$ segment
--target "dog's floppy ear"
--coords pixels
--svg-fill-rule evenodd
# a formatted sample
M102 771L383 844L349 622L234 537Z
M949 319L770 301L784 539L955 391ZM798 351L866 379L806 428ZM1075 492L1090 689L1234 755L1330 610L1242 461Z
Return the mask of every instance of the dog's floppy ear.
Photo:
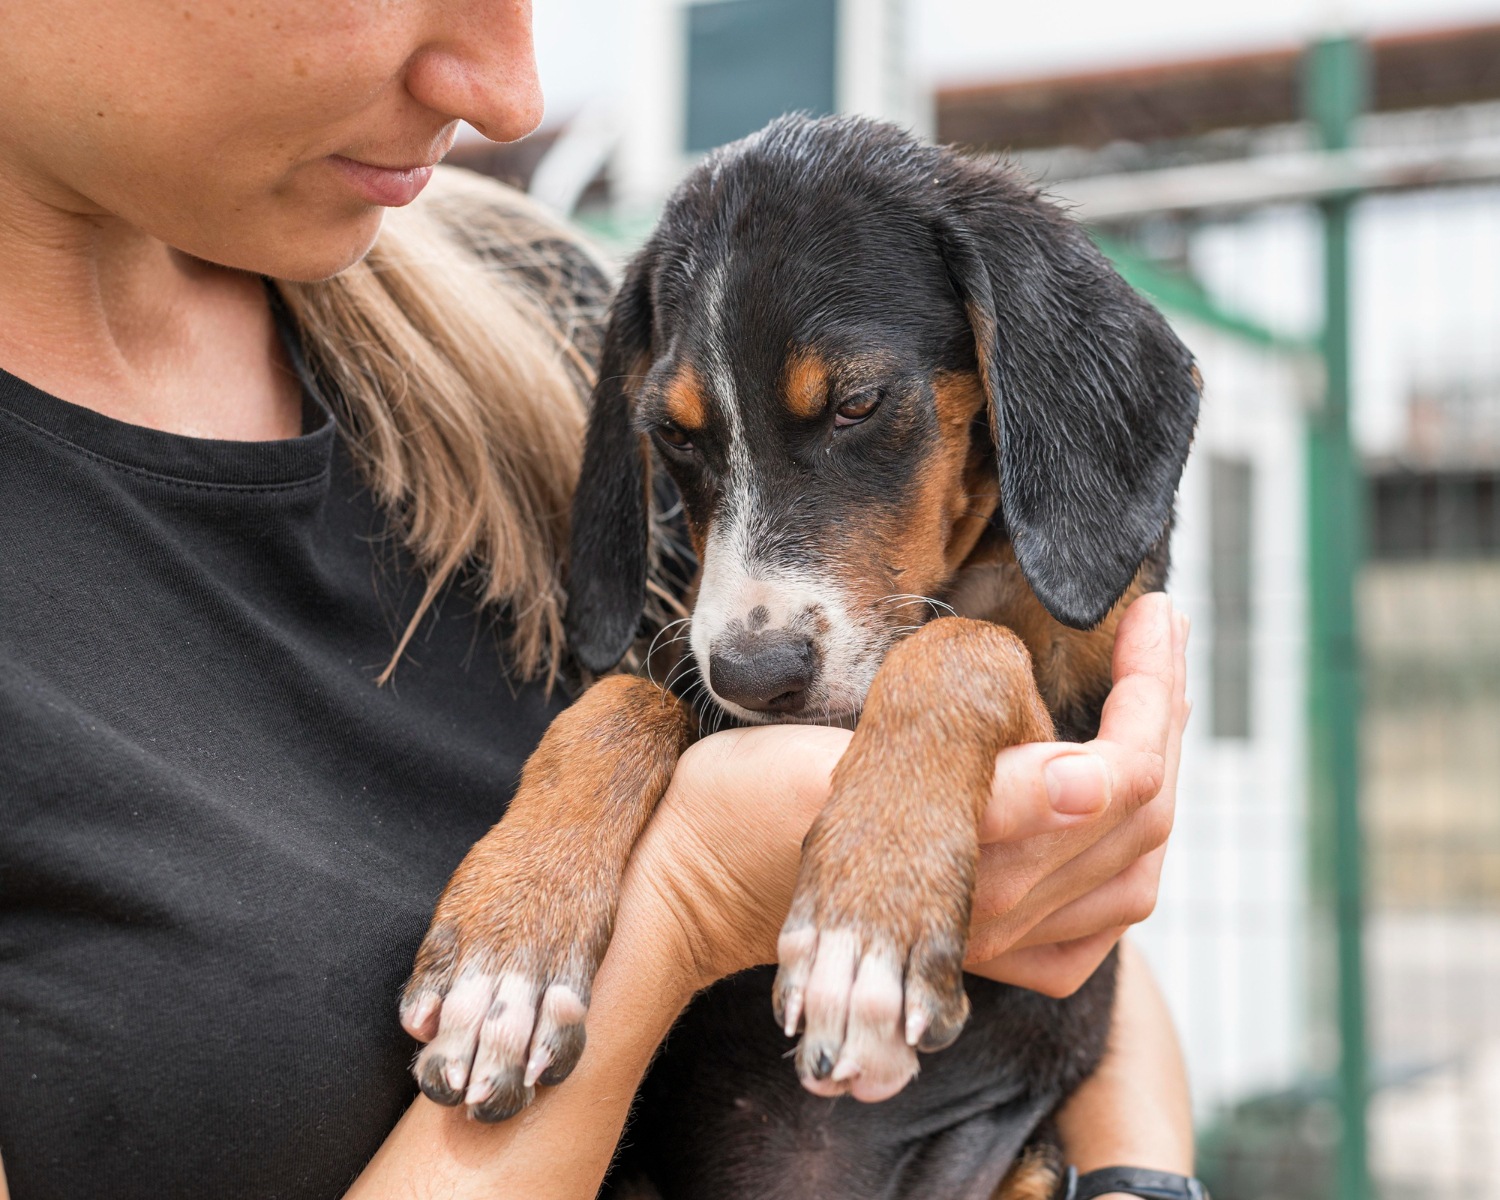
M1102 620L1126 590L1147 553L1164 533L1196 420L1200 387L1191 356L1156 310L1125 283L1074 220L993 169L963 163L951 184L950 202L938 231L949 273L969 314L999 463L1002 510L1022 573L1043 605L1059 621L1076 628L1092 628Z
M597 674L615 666L628 650L637 633L645 601L649 527L647 484L650 474L648 443L631 422L634 387L648 364L651 346L653 257L649 249L635 258L611 307L588 424L580 479L572 506L569 590L565 626L570 648L581 665Z

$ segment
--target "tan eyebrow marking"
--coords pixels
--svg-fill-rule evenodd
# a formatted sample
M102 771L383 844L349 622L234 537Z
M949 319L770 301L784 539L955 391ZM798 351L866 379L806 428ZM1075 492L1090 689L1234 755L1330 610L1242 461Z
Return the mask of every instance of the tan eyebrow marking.
M829 365L814 351L801 349L788 358L783 375L782 389L783 401L789 411L798 418L811 419L820 415L826 407L830 378Z
M695 430L703 428L707 422L707 407L701 382L696 372L691 366L685 365L679 369L663 390L664 407L667 417L676 425L685 430Z

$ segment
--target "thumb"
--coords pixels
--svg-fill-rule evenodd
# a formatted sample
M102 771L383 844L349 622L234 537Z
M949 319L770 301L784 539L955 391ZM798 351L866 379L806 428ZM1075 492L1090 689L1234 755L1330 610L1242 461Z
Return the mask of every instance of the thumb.
M1030 743L1007 748L998 755L989 799L979 825L980 844L1007 841L1018 841L1041 834L1066 831L1094 822L1109 809L1111 800L1110 773L1104 760L1086 745L1067 743Z

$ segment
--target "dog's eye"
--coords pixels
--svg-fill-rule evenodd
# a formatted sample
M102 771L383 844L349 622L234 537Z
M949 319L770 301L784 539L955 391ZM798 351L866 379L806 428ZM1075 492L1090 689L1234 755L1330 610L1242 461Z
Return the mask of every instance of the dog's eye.
M844 401L836 408L834 427L844 427L860 423L869 417L879 405L882 396L877 392L872 391L859 394Z
M655 432L660 439L667 444L677 449L692 449L692 441L686 432L676 426L664 426L658 428Z

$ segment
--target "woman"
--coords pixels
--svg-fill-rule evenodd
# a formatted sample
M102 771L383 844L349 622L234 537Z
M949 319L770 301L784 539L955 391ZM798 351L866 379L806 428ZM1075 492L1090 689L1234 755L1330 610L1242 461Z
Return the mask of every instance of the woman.
M804 834L847 735L811 727L745 730L708 739L689 753L631 865L612 948L594 990L589 1051L572 1078L507 1125L480 1128L413 1095L395 998L439 887L465 850L503 810L522 762L558 706L560 562L582 418L578 381L601 277L559 229L492 187L456 180L407 211L463 118L499 141L523 136L541 117L525 0L392 0L388 2L60 0L0 8L0 853L0 1151L14 1196L250 1196L593 1195L652 1052L694 989L772 957ZM1180 741L1183 625L1162 597L1147 597L1125 619L1102 737L1089 747L1023 746L1000 756L981 879L971 969L1058 995L1074 989L1153 900ZM1114 1056L1062 1116L1074 1159L1187 1170L1186 1118L1170 1034L1143 967L1128 955Z

